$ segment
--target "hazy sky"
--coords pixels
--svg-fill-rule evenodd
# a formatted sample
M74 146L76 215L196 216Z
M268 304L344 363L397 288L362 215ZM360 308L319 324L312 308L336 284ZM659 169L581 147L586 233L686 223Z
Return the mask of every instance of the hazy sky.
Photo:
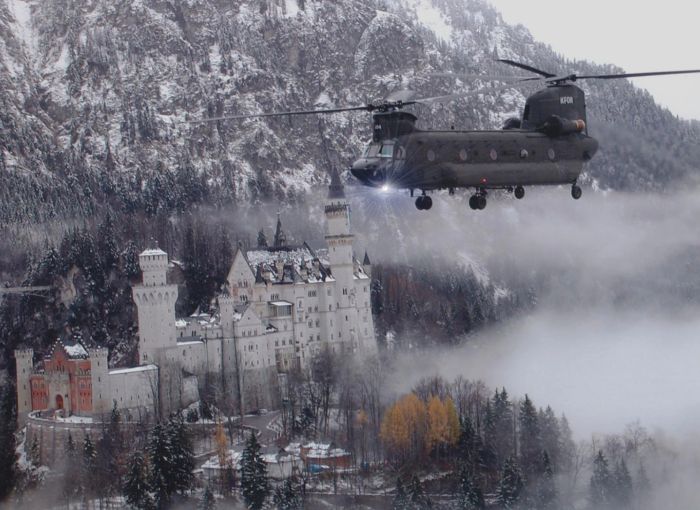
M526 26L538 41L548 44L557 52L571 59L584 59L602 64L606 63L615 64L630 72L685 69L700 69L700 4L686 0L667 0L663 2L634 2L627 0L587 0L583 2L564 2L557 0L488 0L500 11L507 22ZM649 77L635 80L635 84L646 88L658 102L681 117L700 119L700 75L675 77Z

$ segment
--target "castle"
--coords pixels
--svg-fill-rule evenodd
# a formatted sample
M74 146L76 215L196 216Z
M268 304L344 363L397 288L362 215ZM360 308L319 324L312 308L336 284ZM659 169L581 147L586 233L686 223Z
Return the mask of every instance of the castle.
M143 283L133 286L132 293L137 307L139 330L139 366L123 369L109 369L106 348L85 348L81 342L70 344L57 341L39 369L35 369L32 349L16 349L18 413L23 417L32 411L59 412L63 416L101 417L115 406L133 418L177 410L199 399L199 390L215 391L219 401L229 401L231 409L247 412L258 409L278 407L288 371L296 369L309 372L314 357L324 348L340 356L374 356L377 350L370 301L371 264L366 254L363 263L354 258L349 206L337 172L333 172L327 200L325 204L327 257L320 256L305 243L295 246L287 245L279 221L274 246L259 246L253 250L237 249L222 292L217 297L218 311L212 314L199 314L177 320L174 313L179 287L168 282L169 255L159 249L147 249L139 255Z

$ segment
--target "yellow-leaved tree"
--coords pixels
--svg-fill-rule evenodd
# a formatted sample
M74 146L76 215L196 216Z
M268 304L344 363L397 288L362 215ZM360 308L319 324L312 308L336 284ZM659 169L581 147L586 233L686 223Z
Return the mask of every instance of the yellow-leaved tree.
M403 397L387 409L381 427L381 437L389 457L402 462L414 458L422 452L424 448L426 421L426 410L425 405L415 394L411 393Z

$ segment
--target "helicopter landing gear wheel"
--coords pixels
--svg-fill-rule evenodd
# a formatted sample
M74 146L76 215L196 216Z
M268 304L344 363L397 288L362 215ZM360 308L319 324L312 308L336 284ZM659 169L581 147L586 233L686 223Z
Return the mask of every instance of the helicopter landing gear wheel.
M483 210L486 206L487 202L485 194L479 193L478 194L472 195L469 200L469 205L472 210Z
M514 195L516 199L521 199L523 198L525 194L525 188L524 190L523 186L516 186L514 190Z
M432 208L433 203L432 198L424 195L417 197L415 203L417 209L420 210L428 210Z
M576 200L580 199L582 195L582 190L577 184L573 184L571 190L571 196Z

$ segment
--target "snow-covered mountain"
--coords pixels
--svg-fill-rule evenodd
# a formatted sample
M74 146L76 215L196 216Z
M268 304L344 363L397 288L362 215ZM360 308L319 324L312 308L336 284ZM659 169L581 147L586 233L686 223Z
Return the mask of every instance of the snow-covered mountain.
M582 62L569 62L533 39L525 27L506 25L498 13L483 0L393 0L359 1L271 0L0 0L0 121L1 223L38 222L53 218L86 217L106 208L116 211L183 211L198 203L224 204L270 198L285 202L299 200L312 187L326 181L329 165L346 166L370 134L367 114L190 124L186 122L214 115L291 109L316 105L365 104L401 87L429 95L468 90L485 84L431 76L437 72L510 73L493 62L494 54L536 64L553 72L612 70ZM650 96L625 82L610 83L588 84L591 129L601 140L602 149L588 169L601 187L660 189L695 171L700 130L656 106ZM422 126L498 127L506 117L518 114L528 90L514 90L417 110Z

